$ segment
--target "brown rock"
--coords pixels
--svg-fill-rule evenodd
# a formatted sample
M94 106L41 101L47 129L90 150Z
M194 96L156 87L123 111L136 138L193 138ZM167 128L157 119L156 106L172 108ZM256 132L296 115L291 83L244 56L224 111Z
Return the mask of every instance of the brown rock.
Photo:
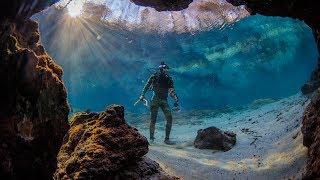
M38 1L30 0L4 0L0 1L0 22L4 19L20 19L24 20L28 18L34 14L55 3L59 1L60 0L36 0Z
M305 175L304 174L305 179L312 179L319 178L320 176L320 90L318 89L316 95L306 109L306 110L303 117L303 124L302 128L303 138L303 143L307 148L308 146L308 154L309 158L307 164L307 169Z
M62 75L62 70L43 49L39 42L40 37L38 27L38 23L30 20L24 20L24 16L13 20L10 14L4 15L6 11L1 11L2 16L0 20L0 80L1 84L0 95L0 179L51 179L53 173L56 168L56 156L62 143L63 138L68 128L68 119L69 107L67 101L66 91L61 79ZM6 5L12 3L24 2L24 5L29 6L28 1L5 1ZM16 6L22 4L10 4ZM46 2L44 1L37 1L40 3ZM5 6L0 6L2 10Z
M194 0L130 0L133 2L138 5L143 6L152 7L156 9L158 11L179 11L187 8L189 5Z
M309 94L313 92L318 89L318 88L320 85L320 81L310 81L306 83L301 87L301 92L306 95L307 94Z
M161 170L159 164L152 160L146 157L143 157L142 160L135 163L126 167L126 168L121 171L120 171L118 175L116 175L116 178L121 179L143 179L147 180L154 179L159 180L157 179L164 180L169 180L180 179L176 177L169 176Z
M197 148L202 149L207 149L218 150L227 151L229 150L235 145L236 141L236 134L227 131L225 132L213 126L208 128L198 130L196 138L194 142L194 146Z
M98 179L112 179L116 178L143 179L159 174L161 174L158 164L152 161L142 157L148 152L148 142L146 138L139 134L138 130L126 124L124 117L124 110L123 106L113 105L107 108L105 112L97 113L81 113L74 116L71 120L71 127L65 138L62 146L58 155L58 168L54 176L54 179L87 179L91 178Z

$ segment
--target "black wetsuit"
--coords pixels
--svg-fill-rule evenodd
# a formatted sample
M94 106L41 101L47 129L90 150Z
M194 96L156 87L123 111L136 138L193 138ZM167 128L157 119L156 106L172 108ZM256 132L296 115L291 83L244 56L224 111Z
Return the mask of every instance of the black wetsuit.
M158 109L161 108L165 116L166 120L166 139L169 139L170 134L172 125L172 114L167 99L169 93L178 104L178 98L176 94L175 94L173 82L172 78L166 73L162 73L158 72L154 74L148 79L148 80L143 90L142 95L143 96L150 88L154 93L151 103L150 108L151 113L150 130L150 139L153 140L154 138L155 125L158 113Z

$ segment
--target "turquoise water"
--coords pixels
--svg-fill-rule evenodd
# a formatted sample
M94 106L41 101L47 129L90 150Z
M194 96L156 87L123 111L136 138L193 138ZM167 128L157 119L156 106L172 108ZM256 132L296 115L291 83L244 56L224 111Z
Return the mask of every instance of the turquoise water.
M141 105L133 106L141 91L146 80L151 74L161 61L165 61L171 68L170 73L174 80L176 90L184 110L201 109L210 109L243 106L257 99L271 98L275 99L289 96L298 92L303 83L307 81L316 64L318 54L311 30L303 22L287 18L273 17L266 17L258 15L247 18L227 27L204 32L179 34L171 33L161 35L137 31L133 32L122 29L112 29L105 26L88 20L60 21L52 21L56 18L45 13L37 17L40 22L40 30L42 34L42 41L46 49L64 69L64 79L68 92L69 101L74 110L83 109L89 109L97 111L103 110L108 104L115 103L125 105L127 111L136 112L141 111L148 112L146 108ZM151 92L147 96L151 98Z

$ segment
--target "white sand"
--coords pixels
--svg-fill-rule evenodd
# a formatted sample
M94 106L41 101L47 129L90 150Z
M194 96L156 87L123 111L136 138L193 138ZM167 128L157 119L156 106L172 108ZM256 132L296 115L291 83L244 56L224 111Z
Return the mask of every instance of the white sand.
M150 146L150 150L147 156L159 163L165 171L185 179L275 179L300 178L305 165L307 156L307 150L302 144L302 135L300 131L303 112L309 101L301 95L296 95L291 97L257 107L252 107L245 110L238 111L221 114L215 117L203 116L188 118L188 116L175 115L176 124L174 124L172 134L172 140L179 142L178 145L172 146L165 145L162 143L164 136L164 121L157 123L156 142ZM224 130L229 130L234 131L237 135L237 142L234 148L227 152L214 152L211 150L203 150L195 149L192 144L198 129L209 127L210 126L215 126ZM140 125L138 128L147 138L149 133L146 124ZM242 131L243 128L247 128L247 131Z

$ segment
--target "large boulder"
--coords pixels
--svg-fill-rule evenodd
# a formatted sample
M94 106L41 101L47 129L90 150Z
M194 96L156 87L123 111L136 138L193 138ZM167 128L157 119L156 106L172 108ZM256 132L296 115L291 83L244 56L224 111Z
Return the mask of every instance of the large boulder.
M62 70L45 51L43 47L40 43L40 36L37 23L28 19L29 17L58 1L59 0L6 0L0 2L0 80L1 84L0 93L0 179L51 179L56 167L56 157L62 142L64 136L68 129L68 119L69 107L67 101L67 96L65 88L62 82Z
M148 142L146 138L139 134L138 130L130 126L125 122L124 115L124 110L123 106L113 105L107 108L105 112L97 113L81 113L74 116L71 120L71 127L69 131L66 135L62 146L58 155L58 168L54 175L54 179L117 179L148 179L153 176L161 175L162 174L158 164L150 160L142 157L148 152Z
M68 120L69 107L67 101L67 93L62 81L62 70L45 51L39 41L40 37L38 27L38 23L30 20L19 20L19 22L7 19L6 21L0 21L0 81L2 84L0 90L0 179L51 179L56 167L56 158L64 136L69 127Z
M194 142L194 146L197 148L202 149L208 149L226 151L230 150L235 144L236 142L236 134L235 134L231 132L225 132L213 126L208 128L198 130L196 138Z
M304 114L303 119L302 134L303 132L303 143L307 148L308 146L308 154L309 158L307 164L306 172L304 176L306 180L307 179L315 179L320 177L320 90L318 89L315 96L307 107Z

